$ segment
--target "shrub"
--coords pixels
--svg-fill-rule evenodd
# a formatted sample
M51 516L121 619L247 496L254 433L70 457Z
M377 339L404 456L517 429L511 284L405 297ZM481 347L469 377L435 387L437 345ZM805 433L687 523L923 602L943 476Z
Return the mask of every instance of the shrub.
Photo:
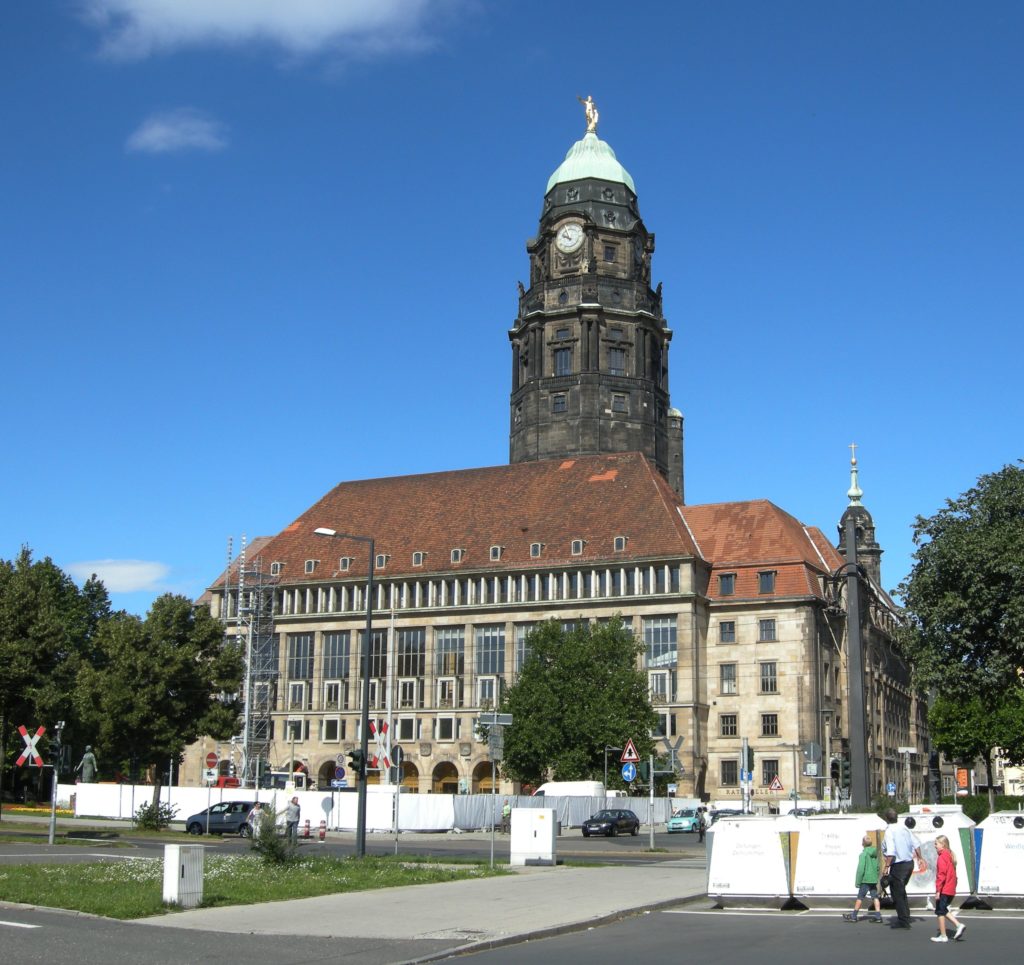
M284 836L279 834L277 825L279 814L268 807L263 807L261 813L258 828L253 828L250 843L251 848L268 864L278 865L287 863L295 857L297 848Z
M134 825L140 829L157 831L167 828L176 815L178 810L177 805L170 805L160 801L155 804L150 802L139 807L134 818Z

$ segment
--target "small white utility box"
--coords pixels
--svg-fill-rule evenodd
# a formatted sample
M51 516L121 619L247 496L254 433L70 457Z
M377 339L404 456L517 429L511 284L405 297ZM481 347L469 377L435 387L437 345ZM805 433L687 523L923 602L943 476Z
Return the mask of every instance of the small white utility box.
M556 856L556 843L558 824L555 809L539 808L513 808L511 815L511 847L510 864L523 866L527 864L554 865Z
M204 849L202 845L165 845L163 887L163 902L177 905L183 908L197 907L203 899Z

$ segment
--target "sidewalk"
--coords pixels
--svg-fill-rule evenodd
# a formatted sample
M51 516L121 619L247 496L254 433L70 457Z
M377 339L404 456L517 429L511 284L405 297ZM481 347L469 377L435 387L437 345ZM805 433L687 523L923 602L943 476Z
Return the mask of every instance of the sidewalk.
M639 867L576 867L528 868L510 876L334 895L254 905L192 910L141 920L137 924L241 934L286 935L348 939L391 939L411 942L406 961L443 957L455 951L499 945L593 926L633 913L669 906L705 894L705 871L682 859ZM422 950L418 956L416 942L431 943Z

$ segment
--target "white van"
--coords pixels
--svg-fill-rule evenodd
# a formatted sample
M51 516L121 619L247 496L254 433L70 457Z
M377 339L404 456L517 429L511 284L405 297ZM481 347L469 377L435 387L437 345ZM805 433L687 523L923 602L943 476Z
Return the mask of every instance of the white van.
M605 796L605 788L602 782L594 781L551 781L543 784L534 792L533 796L567 796L600 797Z

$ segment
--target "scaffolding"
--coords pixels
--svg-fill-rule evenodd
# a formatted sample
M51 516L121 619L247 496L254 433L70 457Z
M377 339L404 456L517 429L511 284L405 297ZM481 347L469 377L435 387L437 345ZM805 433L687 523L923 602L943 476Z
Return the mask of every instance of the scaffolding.
M277 581L264 567L262 557L257 554L250 560L246 539L243 533L238 560L231 561L232 548L230 538L228 546L229 567L225 585L226 606L222 609L226 627L234 617L234 634L236 642L244 648L244 659L242 727L240 736L232 740L233 747L240 750L240 762L236 773L245 787L258 787L262 775L269 770L272 713L276 705L279 674L278 638L274 632L274 594Z

